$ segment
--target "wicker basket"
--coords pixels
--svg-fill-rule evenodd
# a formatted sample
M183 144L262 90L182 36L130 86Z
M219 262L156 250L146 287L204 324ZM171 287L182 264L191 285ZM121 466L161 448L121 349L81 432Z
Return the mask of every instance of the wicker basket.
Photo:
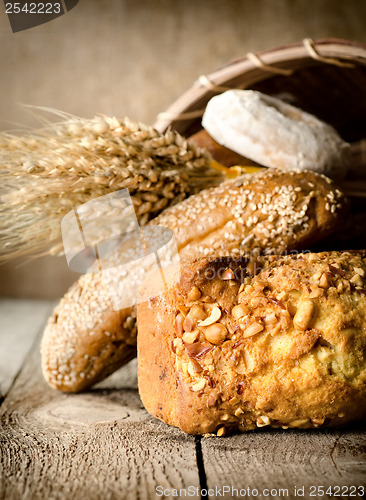
M232 88L252 89L281 98L313 114L334 126L344 140L352 143L353 163L364 166L364 174L357 173L357 178L351 172L341 185L348 195L355 197L352 201L352 210L358 224L357 233L366 234L366 209L364 205L366 194L366 44L337 39L324 39L316 40L306 39L301 42L257 53L249 53L244 58L234 61L210 74L199 77L197 81L164 112L158 116L154 126L162 132L171 127L187 137L201 129L201 117L207 103L214 95ZM366 236L360 239L356 235L355 247L366 247Z
M355 42L335 39L312 40L306 39L299 43L254 54L250 53L244 58L231 63L206 76L202 76L179 98L167 110L158 116L155 126L159 131L165 131L169 126L187 137L201 129L201 117L208 101L216 94L232 88L253 89L279 97L317 116L335 127L345 141L358 144L352 148L359 162L365 161L366 118L366 45ZM366 173L365 184L355 186L350 184L354 179L347 180L348 189L362 195L366 193Z

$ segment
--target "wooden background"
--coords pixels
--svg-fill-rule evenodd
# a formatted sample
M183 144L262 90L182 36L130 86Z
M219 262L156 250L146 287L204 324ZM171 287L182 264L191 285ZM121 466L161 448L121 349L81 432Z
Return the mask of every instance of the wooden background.
M0 11L0 129L9 129L19 124L34 125L34 120L18 103L53 107L88 118L99 112L152 123L157 113L163 110L192 84L198 76L211 71L231 60L243 56L249 51L257 51L300 40L305 37L336 37L366 42L366 2L362 0L317 0L311 2L304 0L202 0L192 2L184 0L80 0L79 4L69 13L45 25L13 35L1 2ZM68 270L63 258L46 258L24 264L15 261L0 268L0 295L11 297L34 297L50 299L59 297L78 276Z

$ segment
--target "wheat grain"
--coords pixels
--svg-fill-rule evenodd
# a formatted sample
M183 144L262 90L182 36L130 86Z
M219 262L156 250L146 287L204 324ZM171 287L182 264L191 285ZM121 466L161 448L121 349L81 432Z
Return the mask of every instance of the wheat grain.
M211 168L208 155L190 144L179 134L170 130L163 135L152 128L128 119L120 120L114 117L98 116L91 119L85 119L57 112L64 119L57 123L47 123L42 129L0 134L0 173L1 177L0 196L0 261L26 254L61 254L63 249L61 241L60 222L63 216L73 208L93 198L128 187L140 224L144 224L157 215L165 208L208 186L218 184L222 179L222 174Z

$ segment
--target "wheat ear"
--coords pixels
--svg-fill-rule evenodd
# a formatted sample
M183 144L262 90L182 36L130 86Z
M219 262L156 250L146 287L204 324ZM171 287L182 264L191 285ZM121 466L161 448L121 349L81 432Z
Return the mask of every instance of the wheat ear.
M0 261L23 255L62 254L62 249L60 222L63 216L73 208L93 198L121 189L128 188L139 220L142 225L157 215L165 208L204 188L221 182L223 174L211 168L209 157L202 151L191 145L179 134L170 130L163 135L151 127L126 119L122 120L102 115L87 120L56 111L63 120L56 123L47 123L40 129L0 134L0 173L1 177L0 196Z

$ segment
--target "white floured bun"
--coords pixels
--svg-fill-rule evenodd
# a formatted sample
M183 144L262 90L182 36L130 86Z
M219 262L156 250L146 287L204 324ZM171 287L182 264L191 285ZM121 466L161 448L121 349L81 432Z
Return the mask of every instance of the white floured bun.
M303 111L276 98L251 90L231 90L214 97L208 102L202 121L202 125L212 138L220 144L243 156L251 159L264 166L287 169L298 168L305 170L313 170L333 178L342 178L346 173L348 168L350 152L350 145L342 140L334 128L310 114Z

